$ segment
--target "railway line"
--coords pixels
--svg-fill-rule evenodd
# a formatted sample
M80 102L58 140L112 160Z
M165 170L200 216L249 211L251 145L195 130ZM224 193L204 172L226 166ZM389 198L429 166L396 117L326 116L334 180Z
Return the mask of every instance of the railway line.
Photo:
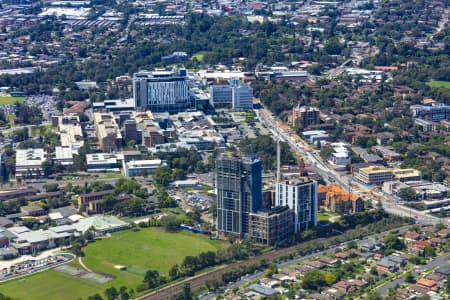
M206 285L206 281L215 278L220 279L221 275L232 270L243 266L257 263L265 260L269 262L272 262L292 254L296 254L301 249L316 243L331 241L342 235L337 235L327 238L321 238L308 241L289 247L270 251L260 255L252 257L245 261L239 261L216 269L211 271L194 276L164 287L140 297L136 300L160 300L167 299L180 293L182 293L185 285L189 284L192 291L198 290ZM357 233L359 229L355 229L345 232L348 234ZM409 225L396 229L400 231L411 226ZM383 233L389 232L387 231Z

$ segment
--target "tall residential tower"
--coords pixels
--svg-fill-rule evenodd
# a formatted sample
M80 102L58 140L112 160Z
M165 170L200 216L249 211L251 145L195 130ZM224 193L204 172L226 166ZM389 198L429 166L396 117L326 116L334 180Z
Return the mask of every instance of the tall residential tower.
M283 180L277 181L275 195L275 206L288 206L294 213L294 232L299 232L305 229L311 228L317 225L318 202L317 187L317 182L305 179L297 179L293 180Z
M249 232L248 224L249 222L249 213L256 212L262 207L262 164L261 160L253 156L247 157L233 156L224 154L216 162L217 203L217 228L220 234L235 234L242 238L247 236Z

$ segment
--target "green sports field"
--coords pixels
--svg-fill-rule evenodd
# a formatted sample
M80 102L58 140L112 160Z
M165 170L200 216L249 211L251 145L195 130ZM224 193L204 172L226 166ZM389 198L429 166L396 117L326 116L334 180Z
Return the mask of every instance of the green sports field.
M81 298L85 299L90 295L97 293L102 294L107 287L113 286L117 287L126 286L135 289L141 283L145 272L150 269L156 269L166 274L172 265L181 263L185 256L194 255L210 250L215 251L226 245L222 242L211 240L208 237L184 231L176 233L168 233L158 227L149 229L142 229L136 232L130 230L114 233L108 238L92 243L83 249L85 256L82 261L91 271L113 275L117 278L107 284L98 284L85 280L77 278L52 270L9 282L0 285L1 292L15 299L76 299ZM123 265L127 267L127 271L121 271L114 268L115 265Z
M16 97L4 96L0 96L0 106L4 105L8 105L15 104L17 102L21 102L23 101L23 97Z
M448 81L443 81L431 80L426 83L431 87L441 87L445 88L450 89L450 82Z

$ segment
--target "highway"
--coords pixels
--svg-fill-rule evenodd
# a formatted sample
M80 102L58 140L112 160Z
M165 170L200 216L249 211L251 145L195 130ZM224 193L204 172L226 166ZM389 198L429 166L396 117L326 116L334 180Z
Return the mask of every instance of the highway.
M369 194L375 199L381 203L386 211L392 214L404 217L414 217L418 223L425 224L434 224L443 223L450 226L450 218L440 218L430 215L423 211L412 209L401 204L394 198L381 192L375 191L370 187L365 186L351 179L347 176L343 174L338 174L336 171L329 167L327 163L323 161L318 152L311 149L307 143L303 140L284 124L275 118L269 110L262 108L256 113L260 120L269 130L273 134L275 138L288 143L294 153L303 158L304 161L311 164L310 169L320 175L328 183L337 183L342 186L345 190L349 190L349 183L351 180L351 190L355 193L365 193Z

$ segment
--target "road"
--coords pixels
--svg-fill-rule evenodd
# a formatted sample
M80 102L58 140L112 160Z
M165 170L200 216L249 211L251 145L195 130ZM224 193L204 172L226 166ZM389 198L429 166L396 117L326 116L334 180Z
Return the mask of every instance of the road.
M296 254L301 249L318 242L325 242L330 240L334 240L337 236L334 236L329 238L321 238L309 241L290 247L281 249L273 250L255 257L251 257L247 260L243 261L239 261L222 267L219 267L214 270L194 276L158 289L157 291L151 292L141 297L137 298L137 300L158 300L167 299L183 291L185 284L189 284L193 292L205 286L207 280L221 277L225 273L245 265L249 265L259 263L263 260L270 261L276 261L282 257L286 257L292 254ZM397 229L400 231L404 231L408 229L412 225L410 225ZM304 257L298 257L291 261L290 264L305 258ZM348 231L345 233L354 233L358 231L357 229ZM387 234L389 231L381 233L378 236ZM334 246L327 249L326 251L331 251L334 247ZM318 255L324 251L320 252L316 252L313 256Z
M416 270L412 270L412 275L415 277L420 275L425 272L433 269L440 266L448 265L448 262L450 258L450 253L446 253L442 255L437 257L436 257L430 262L425 265L421 266ZM379 293L382 295L386 294L390 288L394 288L398 285L401 285L405 283L405 281L404 274L400 274L397 278L378 288Z
M262 108L256 113L260 120L269 130L273 134L275 138L288 143L294 153L303 158L304 161L311 164L310 169L319 174L328 183L337 183L342 186L345 190L349 190L349 182L352 182L352 191L356 193L363 192L372 194L374 198L381 202L385 210L390 213L404 217L414 217L418 223L425 224L434 224L443 223L449 226L450 222L450 218L440 218L432 216L423 211L414 210L401 204L394 198L381 192L377 192L371 187L366 187L351 179L352 178L343 174L339 174L325 163L317 152L309 147L309 145L284 124L275 118L269 110Z
M311 259L318 256L323 256L330 252L332 252L336 249L336 245L322 251L303 256L294 258L294 259L282 262L277 264L277 268L283 268L298 264L303 261ZM237 288L255 280L265 275L265 270L243 278L237 282L227 285L226 289L232 289ZM376 237L383 237L391 231L386 231L377 235L369 236L358 242L364 243L374 239ZM211 293L199 298L202 300L210 300L216 297L219 293ZM400 233L404 233L408 230L410 226L407 226L400 229L399 230ZM340 246L343 246L347 243L344 243Z

